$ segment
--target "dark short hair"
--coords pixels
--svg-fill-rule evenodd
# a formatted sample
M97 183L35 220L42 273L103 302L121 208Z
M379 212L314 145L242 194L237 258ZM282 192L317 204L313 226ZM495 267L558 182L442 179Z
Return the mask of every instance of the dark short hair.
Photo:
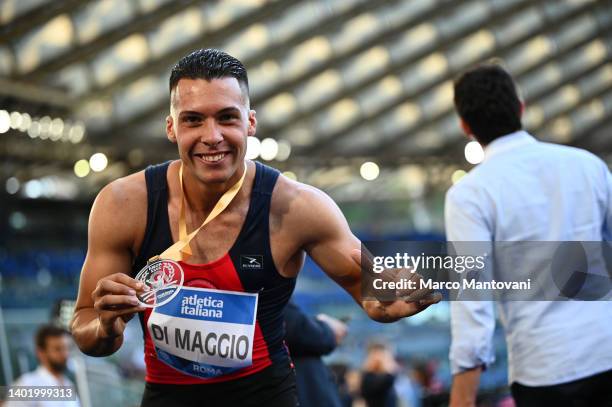
M41 325L38 329L35 335L35 344L37 349L44 350L46 347L47 339L51 337L59 337L64 335L68 335L68 332L64 329L60 327L53 325Z
M235 78L248 96L249 89L247 72L242 62L226 53L216 49L200 49L190 53L179 60L172 68L169 81L169 87L170 93L175 88L180 80L184 78L191 79L204 79L208 81L227 77L231 77Z
M521 116L521 102L514 81L509 73L497 63L487 63L478 66L462 74L454 83L454 101L456 109L459 115L470 127L474 136L481 144L485 145L502 136L522 129Z

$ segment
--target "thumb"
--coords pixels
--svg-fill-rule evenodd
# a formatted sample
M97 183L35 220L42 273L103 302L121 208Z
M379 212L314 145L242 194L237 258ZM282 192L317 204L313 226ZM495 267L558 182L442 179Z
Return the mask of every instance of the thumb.
M429 294L424 298L418 301L419 306L423 306L427 307L434 304L438 303L442 300L443 296L440 292L433 292Z

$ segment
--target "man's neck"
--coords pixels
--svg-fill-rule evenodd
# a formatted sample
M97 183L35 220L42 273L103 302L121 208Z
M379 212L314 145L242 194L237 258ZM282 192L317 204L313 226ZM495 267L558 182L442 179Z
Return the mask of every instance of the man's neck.
M221 183L211 183L207 184L202 182L195 177L188 171L183 171L183 187L187 204L190 209L199 213L210 213L219 200L231 187L237 183L245 170L246 163L241 167L225 182Z

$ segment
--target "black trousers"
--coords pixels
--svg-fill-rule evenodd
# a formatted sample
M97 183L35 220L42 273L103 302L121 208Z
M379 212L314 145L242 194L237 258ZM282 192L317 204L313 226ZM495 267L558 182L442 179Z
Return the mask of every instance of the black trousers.
M557 385L536 387L525 386L515 382L511 386L511 391L517 407L546 407L550 406L559 407L612 407L612 370L596 375L570 382Z
M140 407L197 407L204 406L208 407L221 406L225 407L236 406L294 407L298 406L295 375L295 371L291 368L283 368L273 365L261 371L249 376L230 381L212 384L181 385L146 383L142 401Z

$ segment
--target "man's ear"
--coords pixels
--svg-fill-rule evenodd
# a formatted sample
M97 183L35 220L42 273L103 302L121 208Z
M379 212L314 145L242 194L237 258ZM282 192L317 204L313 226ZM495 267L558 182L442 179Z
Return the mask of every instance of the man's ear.
M256 133L257 122L256 115L256 111L254 110L249 110L248 115L248 123L247 132L248 136L254 136Z
M467 137L471 139L473 138L473 134L469 124L462 119L460 119L460 124L463 131Z
M171 115L166 116L166 132L168 140L174 143L176 143L176 135L175 135L173 119Z
M36 350L37 359L38 359L41 364L44 363L46 363L46 352L41 349L37 347Z
M526 105L525 107L525 103L522 99L520 102L520 116L522 117L524 113L525 109Z

